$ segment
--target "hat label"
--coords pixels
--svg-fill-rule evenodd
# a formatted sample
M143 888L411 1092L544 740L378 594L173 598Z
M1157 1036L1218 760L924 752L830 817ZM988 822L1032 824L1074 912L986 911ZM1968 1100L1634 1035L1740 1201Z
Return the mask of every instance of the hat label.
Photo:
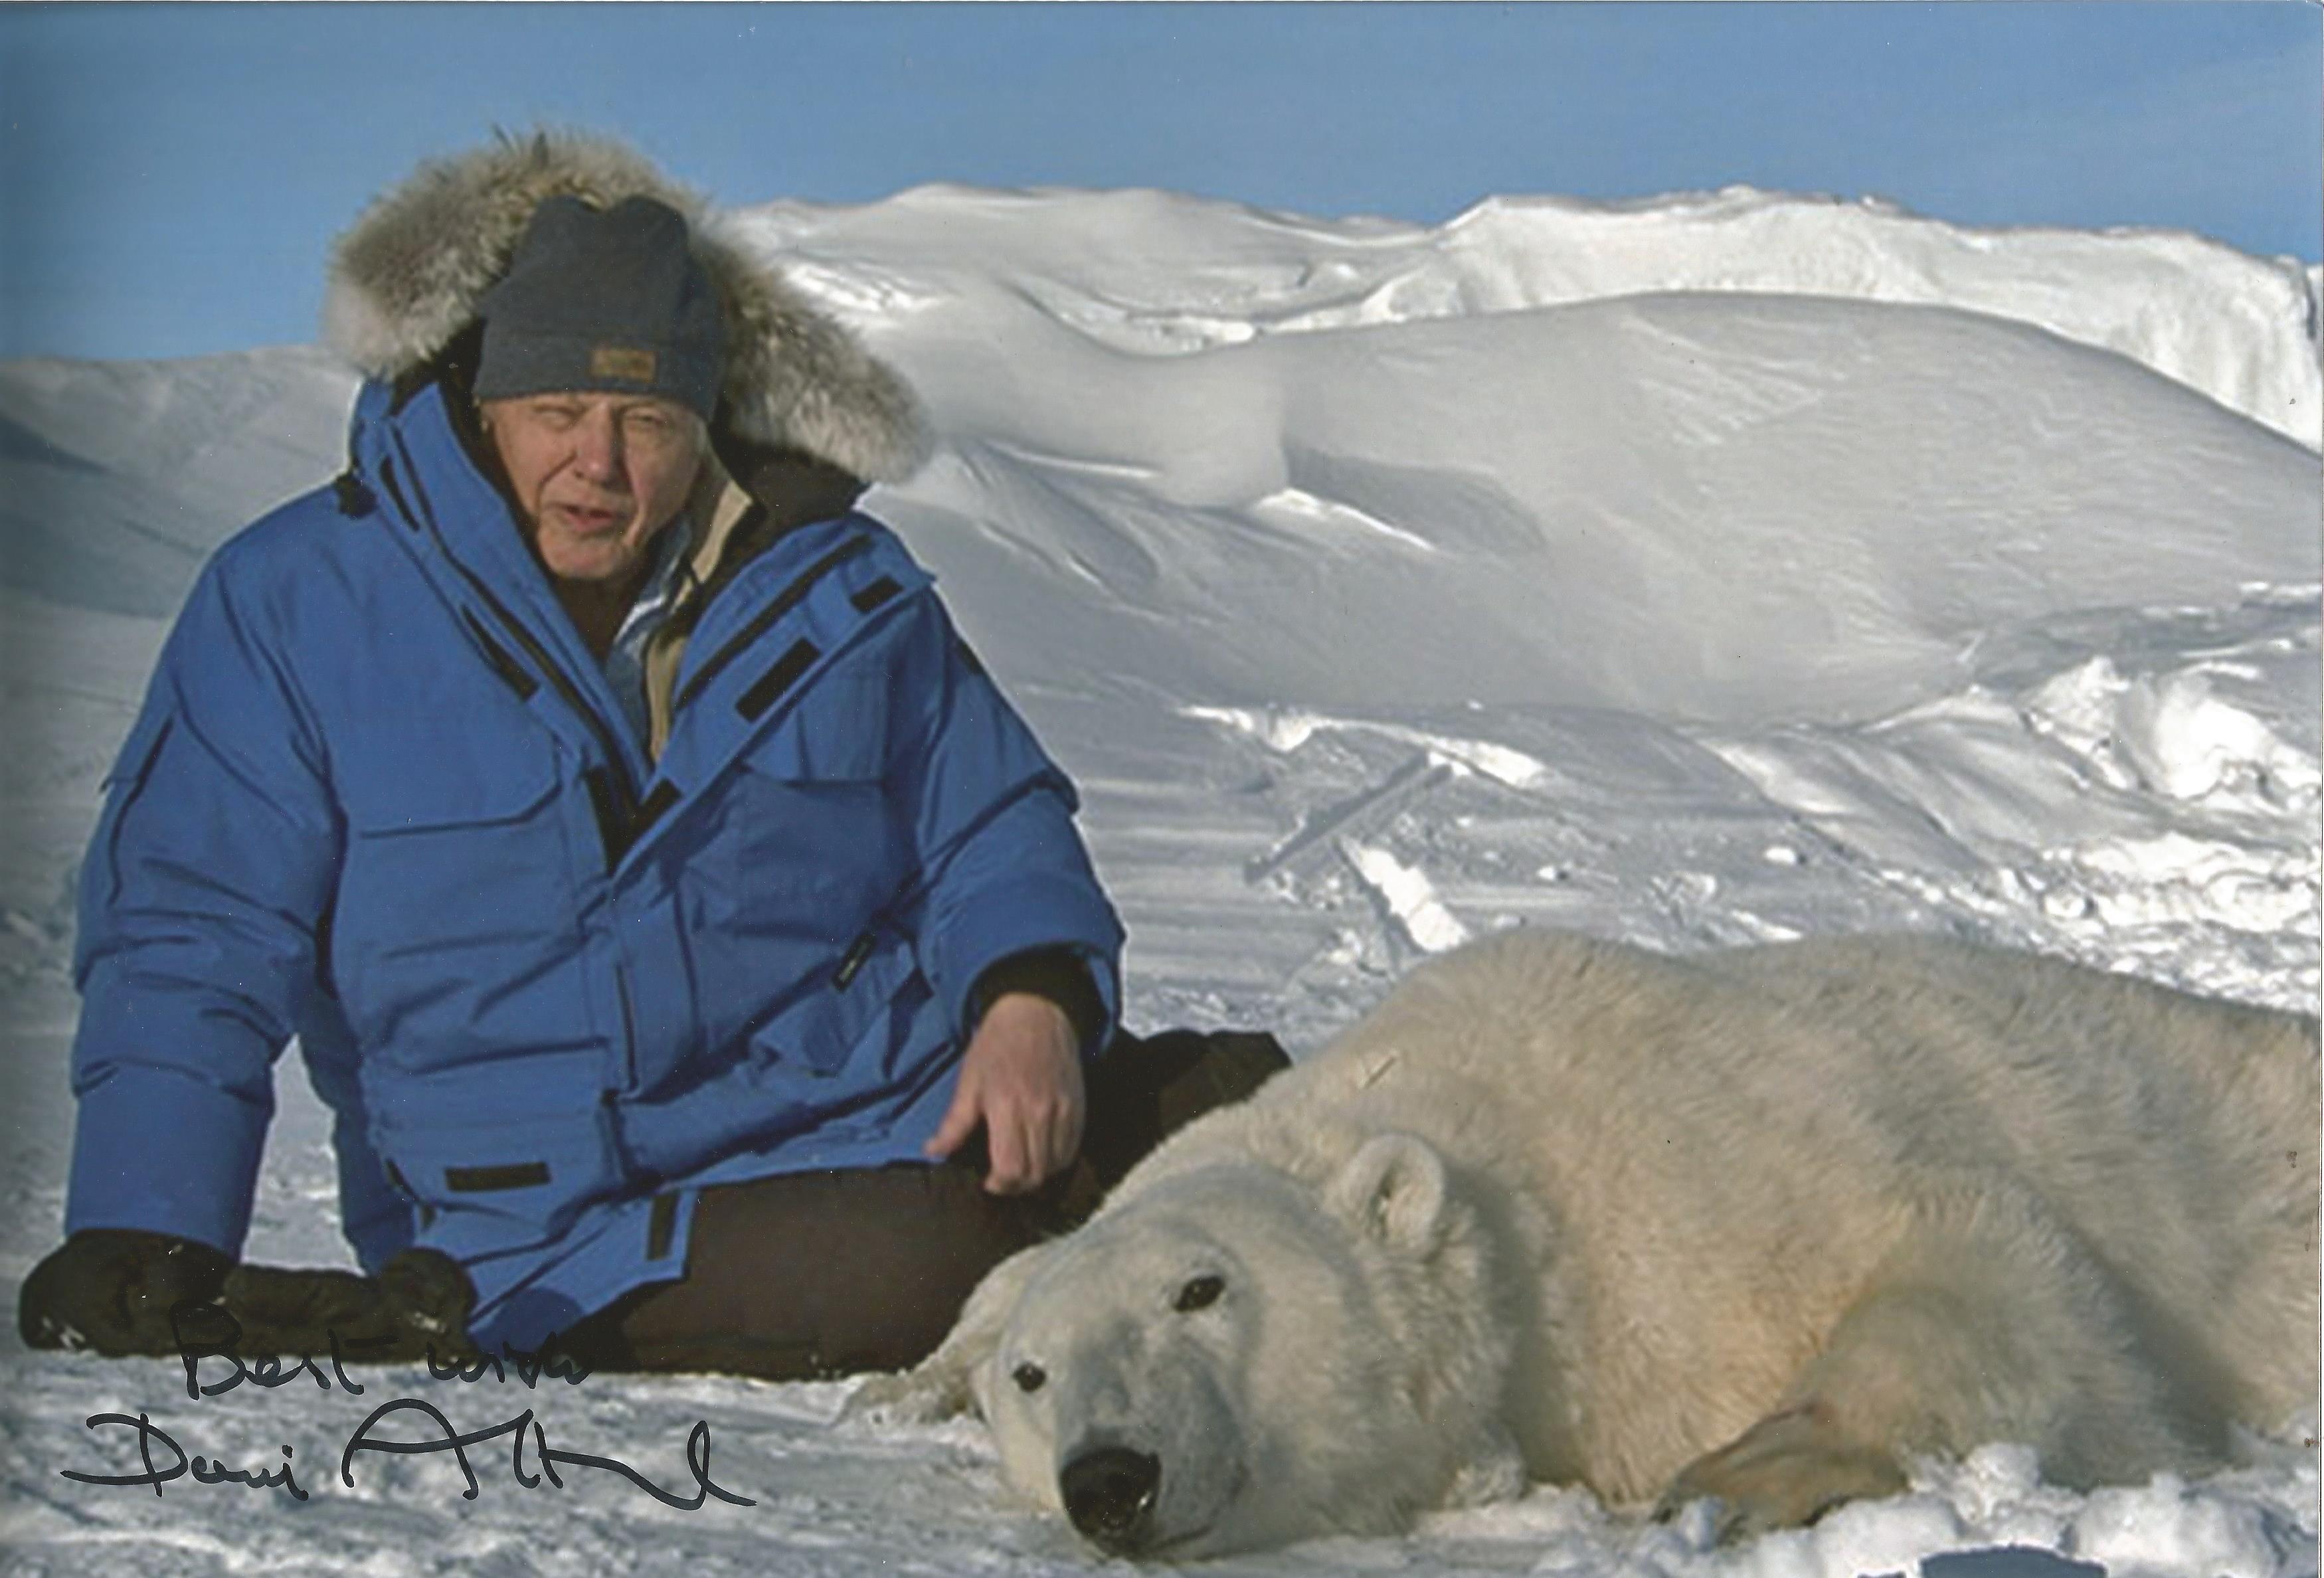
M600 344L593 348L589 374L594 378L611 378L643 383L653 383L656 375L657 355L654 350Z

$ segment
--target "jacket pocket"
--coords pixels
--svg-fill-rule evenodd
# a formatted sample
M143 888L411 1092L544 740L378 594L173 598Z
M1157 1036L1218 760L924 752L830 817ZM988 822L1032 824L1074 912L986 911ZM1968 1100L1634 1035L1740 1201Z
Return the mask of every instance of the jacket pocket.
M560 793L556 747L528 719L504 733L454 724L438 741L401 730L367 761L336 761L338 792L349 826L333 921L332 972L361 1043L409 1067L441 1066L493 1055L494 1048L564 1044L594 1038L599 1033L575 974L578 893L572 807Z
M915 973L915 955L907 939L892 932L868 932L848 949L829 955L798 997L753 1029L747 1041L748 1060L762 1068L795 1073L816 1081L831 1079L862 1061L868 1069L883 1059L891 1028L890 1020L900 993Z
M825 675L789 715L740 757L727 789L732 798L725 845L711 870L734 900L736 919L748 930L760 921L780 926L790 906L779 900L805 895L843 911L881 883L894 832L885 773L887 711L884 673L858 668ZM863 917L849 912L833 924L852 926Z
M420 1241L462 1258L540 1247L567 1234L586 1207L621 1194L625 1180L610 1109L601 1103L582 1110L546 1113L497 1112L487 1121L442 1121L375 1131L374 1139L392 1184L419 1208Z
M382 838L516 821L540 807L557 789L556 749L527 719L521 729L507 734L456 728L437 738L416 728L407 739L383 743L372 761L358 759L342 764L337 786L353 833Z
M884 666L843 666L823 675L731 763L705 804L701 854L687 864L696 981L706 1035L720 1054L770 1062L770 1049L784 1049L783 1066L802 1068L801 1057L835 1067L845 1052L828 1053L828 1039L775 1030L772 1042L754 1038L807 1010L807 1001L826 994L848 949L902 887L908 874L908 814L895 803L884 773L888 729ZM850 1001L872 995L878 983L857 981Z
M107 901L118 900L124 885L120 835L121 824L142 796L172 727L173 715L157 709L150 709L137 722L102 783L106 799L90 848L101 854Z

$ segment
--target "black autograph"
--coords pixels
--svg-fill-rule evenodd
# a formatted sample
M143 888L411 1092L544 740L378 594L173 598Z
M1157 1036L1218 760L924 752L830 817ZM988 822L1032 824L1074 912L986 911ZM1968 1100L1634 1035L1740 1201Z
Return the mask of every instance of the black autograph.
M348 1442L341 1460L341 1479L351 1489L355 1484L351 1465L356 1453L367 1451L420 1454L450 1450L467 1482L462 1498L474 1500L479 1494L477 1479L464 1449L504 1435L512 1435L512 1475L526 1489L538 1489L543 1476L558 1490L565 1487L555 1465L562 1463L617 1472L668 1506L683 1510L698 1510L711 1495L732 1505L756 1506L755 1500L736 1495L715 1485L709 1477L709 1427L706 1420L696 1420L687 1440L687 1461L697 1488L691 1500L671 1494L618 1460L558 1450L548 1446L542 1428L530 1408L499 1425L464 1435L456 1434L445 1414L421 1398L405 1398L383 1405L368 1417ZM372 1439L371 1428L387 1416L401 1409L415 1409L428 1416L444 1434L440 1440L412 1442ZM526 1431L530 1427L542 1474L527 1474L524 1466Z
M172 1436L152 1424L148 1416L110 1413L90 1417L84 1426L92 1430L106 1426L125 1426L136 1430L143 1473L133 1475L95 1475L60 1469L61 1476L81 1482L108 1486L152 1485L159 1498L162 1484L189 1474L199 1483L239 1483L253 1489L281 1488L303 1502L309 1494L295 1481L289 1461L271 1473L230 1470L198 1454L189 1458ZM156 1470L152 1456L156 1443L172 1453L177 1461L167 1468ZM292 1448L286 1444L281 1448L286 1461L292 1456Z
M687 1439L686 1460L696 1486L690 1500L668 1490L618 1459L551 1448L533 1408L484 1429L460 1434L443 1412L420 1398L403 1398L375 1407L349 1437L340 1460L340 1480L352 1490L354 1459L366 1452L410 1454L450 1452L466 1481L462 1499L476 1500L480 1484L466 1449L505 1435L512 1437L511 1476L524 1489L567 1488L558 1465L614 1472L672 1509L697 1511L711 1498L745 1508L758 1503L717 1486L710 1478L710 1434L707 1420L696 1420ZM335 1384L353 1396L366 1389L346 1374L339 1334L327 1332L328 1372L309 1354L287 1366L278 1355L245 1357L237 1350L243 1329L220 1307L187 1303L170 1312L189 1398L198 1401L250 1384L272 1389L308 1374L326 1392ZM134 1432L142 1473L98 1474L60 1469L62 1478L110 1488L151 1486L159 1498L164 1484L190 1477L196 1483L281 1490L302 1503L310 1498L293 1474L293 1447L282 1445L283 1463L264 1469L238 1469L203 1455L192 1454L143 1412L97 1414L85 1422L89 1431L119 1426ZM590 1372L553 1349L554 1339L533 1351L505 1350L505 1357L529 1390L546 1379L577 1384ZM475 1383L488 1374L504 1384L509 1376L501 1356L475 1355L440 1361L430 1349L426 1359L431 1379ZM402 1440L374 1436L374 1428L389 1417L409 1409L425 1415L441 1435L433 1439ZM208 1385L201 1381L201 1363L213 1358L232 1365L231 1374ZM526 1445L529 1436L540 1472L528 1472ZM346 1357L361 1357L365 1342L347 1343ZM223 1324L198 1337L188 1326ZM156 1464L157 1447L174 1461Z
M476 1500L481 1487L466 1449L504 1435L512 1436L511 1473L524 1489L567 1488L559 1465L613 1472L672 1509L698 1511L711 1496L733 1506L755 1507L756 1501L724 1490L709 1478L710 1441L708 1422L696 1420L687 1440L687 1462L696 1489L690 1500L673 1494L620 1460L552 1448L532 1408L488 1428L460 1434L442 1411L423 1399L407 1398L374 1408L349 1438L340 1461L340 1480L351 1490L355 1484L352 1465L358 1453L367 1452L414 1454L450 1452L466 1481L462 1499ZM142 1473L97 1474L60 1469L61 1476L83 1483L112 1487L151 1486L160 1497L164 1484L189 1476L202 1484L237 1484L248 1489L280 1489L303 1502L310 1496L293 1476L291 1446L281 1447L285 1462L270 1471L234 1469L199 1454L192 1454L146 1414L104 1413L88 1417L86 1428L123 1426L135 1431ZM374 1437L374 1428L390 1416L406 1409L424 1414L442 1434L437 1439L399 1440ZM540 1472L527 1472L525 1447L529 1434ZM175 1461L156 1466L155 1447L165 1450Z
M268 1390L309 1374L321 1389L329 1391L334 1382L350 1395L362 1396L367 1389L348 1377L344 1369L345 1358L364 1359L369 1352L393 1341L388 1337L344 1339L334 1327L325 1329L330 1371L327 1377L313 1355L301 1355L287 1368L278 1354L245 1356L240 1352L243 1327L224 1306L187 1300L173 1305L170 1311L172 1336L185 1370L188 1397L196 1399L221 1395L247 1382ZM530 1389L544 1380L561 1380L576 1386L587 1378L589 1370L557 1349L559 1338L554 1333L538 1348L527 1351L504 1343L502 1354L481 1353L439 1361L431 1343L425 1352L430 1379L475 1383L488 1374L504 1385L512 1365L520 1381ZM233 1367L231 1375L207 1386L199 1381L202 1360L221 1359ZM214 1326L214 1334L199 1334L189 1329L195 1324Z

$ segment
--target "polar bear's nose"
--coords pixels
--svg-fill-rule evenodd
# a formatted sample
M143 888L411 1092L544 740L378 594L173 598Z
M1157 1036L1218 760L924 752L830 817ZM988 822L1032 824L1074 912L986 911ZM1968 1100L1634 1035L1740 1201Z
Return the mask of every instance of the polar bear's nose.
M1148 1536L1161 1475L1158 1457L1117 1445L1086 1451L1069 1461L1059 1474L1062 1498L1072 1523L1083 1535L1111 1554L1128 1554L1144 1544Z

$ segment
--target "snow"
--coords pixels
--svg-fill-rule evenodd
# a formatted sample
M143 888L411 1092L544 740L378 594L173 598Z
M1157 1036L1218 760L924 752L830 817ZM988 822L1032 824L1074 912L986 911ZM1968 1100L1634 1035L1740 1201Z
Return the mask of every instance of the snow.
M2324 272L2288 258L2257 259L2189 233L1966 228L1924 218L1877 199L1849 201L1732 188L1613 205L1547 196L1495 197L1435 229L1365 218L1327 223L1155 191L1007 193L934 185L866 208L778 205L753 215L750 234L803 260L797 277L836 307L890 320L941 301L953 280L975 275L1024 298L1057 323L1129 354L1171 355L1278 335L1438 318L1489 316L1581 300L1671 291L1745 291L1940 305L2023 321L2141 362L2316 448L2324 420L2315 346Z
M1501 198L1438 228L1263 213L1162 193L926 189L860 208L776 205L735 221L915 381L945 440L927 472L869 501L937 571L963 626L1084 790L1084 827L1129 924L1132 1023L1267 1026L1303 1054L1365 1009L1413 959L1513 923L1572 926L1672 949L1877 927L1956 931L2260 1003L2310 1008L2319 991L2319 396L2314 271L2177 235L1965 231L1876 205L1733 190L1620 206ZM12 1351L0 1426L0 1536L23 1573L1046 1574L1097 1565L1065 1530L1009 1505L980 1430L837 1424L847 1386L604 1378L540 1389L362 1371L363 1397L299 1382L189 1401L176 1361L93 1362ZM257 509L333 474L352 378L319 352L297 347L173 365L21 363L0 367L0 716L12 747L0 760L0 1036L9 1071L0 1274L18 1279L55 1239L69 1142L71 873L166 622L204 553ZM1894 1572L1995 1578L2093 1562L2119 1575L2315 1574L2319 1491L2312 1417L2212 1477L2075 1492L2007 1443L1916 1469L1909 1493L1736 1548L1713 1547L1699 1517L1658 1526L1570 1489L1428 1519L1407 1539L1326 1542L1213 1564L1217 1573L1783 1578ZM677 1512L599 1472L526 1489L497 1442L476 1449L476 1499L444 1459L338 1454L374 1407L424 1397L468 1431L534 1409L552 1448L614 1457L683 1490L688 1430L709 1423L714 1481L758 1502ZM249 1253L279 1263L342 1264L325 1122L300 1078L285 1077ZM84 1420L144 1412L192 1452L260 1469L291 1462L310 1500L179 1480L161 1496L61 1479L134 1464L129 1432Z

